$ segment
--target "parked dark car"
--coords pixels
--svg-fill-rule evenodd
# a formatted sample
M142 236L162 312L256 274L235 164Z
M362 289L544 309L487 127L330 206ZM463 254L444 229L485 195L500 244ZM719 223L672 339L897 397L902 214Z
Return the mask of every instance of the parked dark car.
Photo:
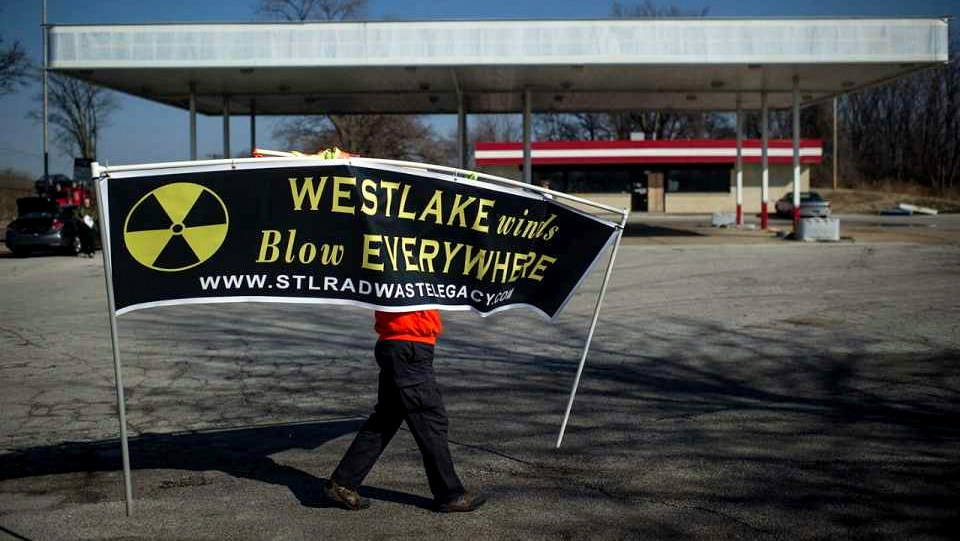
M58 251L76 256L81 250L81 240L79 234L80 222L73 216L74 206L60 207L54 200L40 197L29 197L17 199L18 218L7 225L5 243L14 255L25 256L36 251Z
M825 200L816 192L800 192L800 216L805 218L810 217L829 217L831 213L831 207L830 202ZM775 211L778 216L792 218L793 214L793 194L789 193L776 202L775 207Z

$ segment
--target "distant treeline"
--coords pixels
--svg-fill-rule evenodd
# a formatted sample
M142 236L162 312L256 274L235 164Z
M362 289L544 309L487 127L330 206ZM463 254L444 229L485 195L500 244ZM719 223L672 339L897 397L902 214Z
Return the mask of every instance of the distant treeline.
M894 81L848 94L838 99L839 176L844 186L884 183L911 184L945 194L960 190L960 40L957 25L952 25L951 61L943 65L922 70ZM631 133L642 132L647 139L717 138L734 136L734 116L729 113L698 113L643 111L622 113L545 114L535 116L535 135L538 140L588 140L627 139ZM801 136L824 139L824 157L822 166L814 170L814 183L828 184L832 181L833 157L833 122L832 101L802 109L801 118ZM776 138L792 138L791 111L770 111L770 136ZM744 122L745 137L760 137L760 112L746 112ZM496 136L496 130L489 130L483 135ZM512 127L502 132L516 133L518 129Z

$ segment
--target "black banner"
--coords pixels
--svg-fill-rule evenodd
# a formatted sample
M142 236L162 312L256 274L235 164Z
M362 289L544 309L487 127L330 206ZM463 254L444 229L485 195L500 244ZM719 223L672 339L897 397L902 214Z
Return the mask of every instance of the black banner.
M115 303L118 314L145 307L196 302L314 302L356 304L383 309L474 309L484 315L512 306L528 306L548 317L555 317L611 239L617 226L561 204L545 195L408 168L372 166L356 160L318 165L239 162L227 170L203 167L114 172L101 183L109 219L108 229Z

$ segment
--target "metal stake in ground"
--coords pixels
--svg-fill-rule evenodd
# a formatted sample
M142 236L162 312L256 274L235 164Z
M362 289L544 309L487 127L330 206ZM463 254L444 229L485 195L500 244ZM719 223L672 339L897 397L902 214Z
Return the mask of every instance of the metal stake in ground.
M608 266L605 272L600 292L597 301L589 330L577 371L557 440L556 448L560 447L570 415L586 360L598 320L600 310L611 275L622 236L629 214L629 209L623 209L621 222L618 230Z
M109 226L106 210L106 199L100 184L106 182L105 178L100 178L100 166L95 162L92 166L93 177L95 181L103 259L113 356L115 373L116 391L120 425L121 445L125 490L126 512L127 516L131 516L133 511L133 503L127 428L124 393L122 379L122 368L120 360L116 313L115 307L109 237L107 230Z

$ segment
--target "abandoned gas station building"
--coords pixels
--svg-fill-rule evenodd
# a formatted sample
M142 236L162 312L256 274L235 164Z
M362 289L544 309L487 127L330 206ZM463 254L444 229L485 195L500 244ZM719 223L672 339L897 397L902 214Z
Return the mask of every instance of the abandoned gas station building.
M736 139L701 139L700 140L624 141L578 141L534 142L532 146L532 175L535 184L583 197L618 208L628 208L635 212L666 213L693 213L734 212L736 208ZM480 171L510 178L518 176L523 162L522 143L477 142L475 149L475 164ZM762 187L761 141L749 139L742 142L743 186L743 212L756 213L761 211ZM793 190L791 140L770 140L768 147L769 177L769 197L775 201ZM822 145L818 139L800 139L800 191L809 191L810 167L821 163Z
M290 23L99 25L48 25L49 70L188 111L183 158L197 159L197 113L223 116L223 155L230 156L229 119L240 114L250 117L250 148L256 148L256 115L403 114L456 114L459 167L468 166L468 114L521 113L523 120L523 142L505 148L477 147L480 167L507 166L513 178L521 162L523 182L533 182L533 167L559 188L617 200L620 205L656 212L691 212L729 208L732 203L752 213L759 203L764 227L767 205L789 188L796 208L809 177L800 170L818 162L819 143L800 140L799 109L948 62L948 18L611 19L583 20L345 21ZM680 143L677 149L664 142L640 144L609 142L575 152L532 141L532 113L639 111L644 110L736 112L736 141ZM757 141L742 142L742 111L761 111L762 147L768 149L769 161L761 159L757 194ZM792 140L768 142L768 111L792 110ZM679 153L669 159L687 159L668 168L647 153ZM588 170L568 161L578 154L594 160ZM599 186L590 179L601 169L615 178ZM745 163L732 157L742 147Z

